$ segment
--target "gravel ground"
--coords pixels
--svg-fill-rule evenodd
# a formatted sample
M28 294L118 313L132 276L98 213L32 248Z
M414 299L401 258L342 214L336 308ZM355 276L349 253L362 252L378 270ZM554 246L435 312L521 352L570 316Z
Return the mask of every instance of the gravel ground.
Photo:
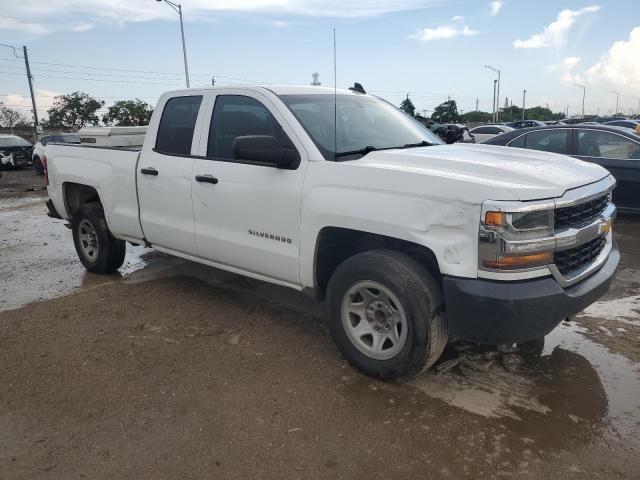
M640 221L623 218L616 228L624 262L610 294L548 336L542 356L504 354L488 349L452 346L439 367L404 385L382 383L361 375L342 360L326 332L323 307L296 292L254 281L138 248L129 248L126 263L119 274L99 277L85 272L75 257L69 230L44 215L42 193L25 193L14 186L31 182L32 172L5 172L0 182L0 390L0 479L329 478L361 479L403 478L637 478L640 470L640 314Z

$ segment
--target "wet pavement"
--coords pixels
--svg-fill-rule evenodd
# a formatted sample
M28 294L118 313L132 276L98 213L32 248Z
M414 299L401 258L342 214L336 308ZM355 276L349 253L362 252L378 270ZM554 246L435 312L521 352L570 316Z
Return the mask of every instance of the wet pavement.
M128 247L126 262L119 274L104 277L87 273L76 258L70 232L62 222L44 216L42 193L0 196L0 386L0 478L379 478L512 478L640 478L640 219L620 218L615 228L623 263L610 293L548 335L539 355L463 345L450 346L439 366L402 385L379 382L359 374L340 358L325 330L322 307L302 294L163 255L141 247Z

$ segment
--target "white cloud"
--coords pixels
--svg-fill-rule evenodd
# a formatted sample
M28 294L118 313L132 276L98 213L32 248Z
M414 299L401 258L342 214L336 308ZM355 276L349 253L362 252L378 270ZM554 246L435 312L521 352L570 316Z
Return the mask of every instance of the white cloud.
M640 85L640 63L638 60L640 57L640 26L637 26L630 32L628 40L615 42L604 55L600 58L598 62L589 68L584 72L583 76L588 82L596 84L605 84L622 90L629 89L637 89Z
M541 33L536 34L525 40L518 39L514 41L513 45L516 49L521 48L527 48L531 49L548 47L561 45L565 42L567 34L575 22L577 18L585 14L598 11L601 7L597 5L591 5L578 10L571 10L567 9L560 12L555 21L546 26Z
M503 6L503 1L501 0L495 0L490 3L491 16L496 16L500 11Z
M381 15L387 13L413 10L442 4L444 0L365 0L353 3L346 7L343 0L181 0L184 14L186 20L201 20L208 14L228 12L248 12L277 14L346 17L357 17ZM34 18L45 20L57 18L64 22L76 21L81 24L88 18L98 18L121 24L174 18L175 14L167 5L150 0L20 0L7 3L2 5L3 23L10 23L5 19L9 18L26 22ZM29 32L37 34L47 33L48 29L39 29L35 27Z
M95 28L95 25L88 23L78 23L80 24L76 24L71 27L71 30L77 32L83 32L91 30Z
M451 19L452 22L461 21L465 20L463 16L455 15L457 16L453 16Z
M0 19L0 31L6 30L11 31L25 32L31 34L40 35L48 33L53 31L45 25L38 23L25 22L9 17L5 17Z
M425 28L421 30L416 34L409 37L410 38L416 38L426 42L436 40L448 39L460 36L474 36L480 33L479 31L471 29L466 25L461 28L459 28L447 25L443 25L435 28Z
M5 97L4 98L3 102L7 105L21 113L28 121L32 121L32 110L31 97L27 95L14 94L10 94ZM35 95L39 121L47 117L46 112L53 103L55 96L60 95L60 92L45 90L36 88L34 93Z
M279 28L286 28L290 26L291 24L290 22L281 20L272 20L274 21L269 21L268 24L274 27Z

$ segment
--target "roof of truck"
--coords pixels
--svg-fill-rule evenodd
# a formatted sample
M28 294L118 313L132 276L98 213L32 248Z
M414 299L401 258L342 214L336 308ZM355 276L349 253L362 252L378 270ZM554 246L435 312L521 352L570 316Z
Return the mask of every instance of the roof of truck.
M183 93L187 91L208 90L213 90L232 89L253 91L260 90L268 90L277 95L291 95L328 94L333 95L334 91L334 87L328 87L305 85L225 85L223 86L217 86L198 88L174 90L166 93L173 95L177 93ZM361 93L346 89L337 88L334 93L341 95L362 95Z

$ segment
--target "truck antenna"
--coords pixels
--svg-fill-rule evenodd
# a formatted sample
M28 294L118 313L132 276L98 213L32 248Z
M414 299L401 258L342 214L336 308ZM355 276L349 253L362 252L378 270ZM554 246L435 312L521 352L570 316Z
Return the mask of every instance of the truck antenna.
M333 43L334 77L334 161L336 161L337 149L337 74L336 51L336 29L334 26L333 31Z

